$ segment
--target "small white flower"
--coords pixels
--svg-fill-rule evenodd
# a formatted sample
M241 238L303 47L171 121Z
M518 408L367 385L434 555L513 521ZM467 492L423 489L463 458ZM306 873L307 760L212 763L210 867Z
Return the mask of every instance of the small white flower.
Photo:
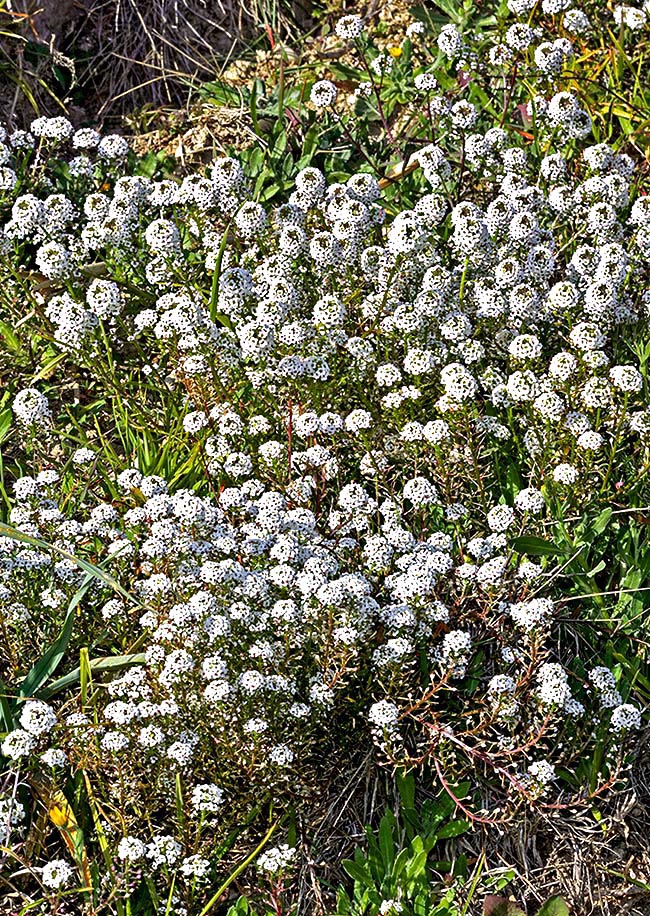
M64 860L57 859L49 862L43 867L41 879L45 886L50 889L57 890L67 885L70 881L74 873L72 867Z
M310 95L310 100L315 107L322 109L331 107L336 101L338 92L335 84L328 80L320 80L313 85Z

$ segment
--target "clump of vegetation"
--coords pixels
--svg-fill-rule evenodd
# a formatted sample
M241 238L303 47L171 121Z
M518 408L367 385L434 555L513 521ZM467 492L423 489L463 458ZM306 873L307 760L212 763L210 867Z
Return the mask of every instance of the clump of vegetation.
M255 866L259 877L231 912L298 912L466 914L478 894L504 885L455 851L434 863L434 846L468 831L505 829L528 811L587 810L624 782L638 742L646 691L644 629L650 416L648 373L650 210L633 138L643 129L591 106L600 96L572 91L604 11L515 0L478 22L412 23L402 44L381 50L354 14L339 20L336 35L359 55L347 103L333 78L311 81L307 114L293 113L280 80L273 142L175 181L131 154L126 139L45 116L2 137L2 354L8 380L0 420L3 447L0 587L3 869L15 906L55 912L68 902L86 913L208 913L223 905L240 876ZM373 773L388 765L399 775L403 808L342 865L356 885L334 896L314 874L309 824L341 772L355 795L369 746ZM625 41L647 13L617 10L621 86L640 63ZM297 875L310 871L315 890L307 905ZM506 898L486 903L486 912L519 912ZM541 912L562 914L567 907L555 898Z

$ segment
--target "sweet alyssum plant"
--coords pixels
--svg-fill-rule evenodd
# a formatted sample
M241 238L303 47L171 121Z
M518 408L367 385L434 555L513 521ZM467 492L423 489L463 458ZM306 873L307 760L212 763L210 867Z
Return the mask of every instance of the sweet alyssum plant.
M529 100L534 143L495 124L470 135L479 113L461 99L452 106L446 142L421 148L411 208L385 211L378 179L366 170L332 184L313 166L302 169L285 204L267 207L252 198L241 164L228 157L178 183L134 174L124 139L73 128L64 118L41 119L3 144L2 296L5 322L27 321L51 341L77 379L100 378L107 396L156 420L160 402L173 403L183 416L179 453L189 455L195 472L191 488L140 468L106 434L109 414L96 413L101 437L61 453L57 410L42 379L17 387L10 397L15 426L31 468L13 481L9 523L0 542L4 693L2 738L4 867L31 899L75 895L85 906L121 911L129 903L204 914L219 899L221 856L233 828L265 819L269 845L288 809L307 809L317 796L323 758L338 766L372 738L378 760L435 777L469 817L495 824L525 805L559 806L591 801L617 779L642 715L615 671L580 653L562 621L564 571L574 561L552 537L569 538L576 518L600 518L609 504L637 506L647 492L649 417L644 357L650 216L632 157L589 139L590 117L570 92L552 90L553 68L542 68L545 88ZM45 805L63 840L55 855L39 859L31 837ZM266 850L260 867L284 874L301 865L295 850L281 843ZM598 749L597 782L581 791L575 769ZM483 790L484 811L453 795L460 777ZM313 87L314 104L331 107L336 89L325 83ZM437 43L448 57L462 39L446 26ZM45 678L29 670L51 645ZM69 804L74 795L90 812L81 825ZM475 175L459 200L459 168ZM459 162L448 151L456 140L465 145Z

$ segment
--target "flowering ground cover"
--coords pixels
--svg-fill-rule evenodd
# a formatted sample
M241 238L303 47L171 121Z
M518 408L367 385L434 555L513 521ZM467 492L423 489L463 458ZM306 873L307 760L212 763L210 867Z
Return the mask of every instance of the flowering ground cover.
M503 4L417 9L401 43L384 46L361 16L347 14L335 24L343 59L250 91L249 103L259 143L186 176L161 175L154 160L133 156L124 137L41 116L26 130L3 129L0 150L1 264L0 529L0 875L8 913L130 914L520 914L505 895L516 865L485 852L534 817L603 819L611 800L631 791L641 813L648 801L637 766L644 756L648 621L650 202L647 192L649 118L644 71L650 8L511 0ZM647 912L650 874L629 866L619 872L627 898L547 900L541 914Z

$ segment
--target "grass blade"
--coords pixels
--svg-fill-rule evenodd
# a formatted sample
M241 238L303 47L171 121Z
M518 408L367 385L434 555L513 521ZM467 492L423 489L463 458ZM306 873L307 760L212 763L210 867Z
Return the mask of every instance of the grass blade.
M111 589L119 594L131 604L142 607L141 603L136 599L113 577L95 564L76 556L63 549L48 543L40 538L28 535L0 521L0 536L5 536L22 543L26 543L57 554L73 562L92 577L101 581Z
M18 692L18 699L32 697L54 672L60 663L64 655L71 637L76 609L85 594L88 590L93 581L93 576L87 574L82 585L74 595L68 608L60 634L52 645L32 667L23 681Z
M134 653L125 655L111 656L88 661L88 671L94 675L104 672L116 672L135 665L145 664L146 658L144 653ZM76 668L54 681L39 693L39 698L48 699L64 689L80 681L81 677L81 667Z

